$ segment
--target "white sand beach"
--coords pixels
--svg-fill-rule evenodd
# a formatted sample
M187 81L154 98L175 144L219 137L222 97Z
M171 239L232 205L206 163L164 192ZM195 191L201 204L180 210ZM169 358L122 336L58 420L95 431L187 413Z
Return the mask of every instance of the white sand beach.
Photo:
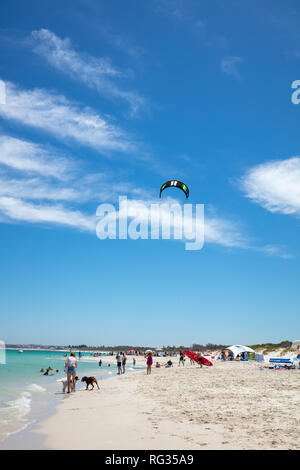
M91 391L80 390L73 394L66 395L53 416L42 422L36 432L43 436L45 447L51 449L138 449L180 449L184 450L203 449L300 449L300 396L299 392L300 370L270 370L255 362L226 362L216 361L213 367L200 368L186 360L185 367L178 367L178 358L173 358L174 368L154 368L148 377L145 370L101 381L99 390L95 389ZM139 356L137 364L145 364L145 359ZM131 357L127 365L131 368ZM166 358L158 360L165 363Z

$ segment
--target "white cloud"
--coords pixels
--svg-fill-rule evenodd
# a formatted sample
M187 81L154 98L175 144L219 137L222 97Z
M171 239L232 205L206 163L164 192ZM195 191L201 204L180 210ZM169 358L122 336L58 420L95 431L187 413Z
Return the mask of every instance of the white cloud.
M58 150L11 137L1 135L0 140L0 221L13 221L33 223L44 223L69 226L77 229L93 231L95 227L95 215L87 215L85 204L93 203L95 212L97 204L109 200L114 200L122 192L126 190L126 194L137 194L142 190L128 182L112 181L110 177L100 173L87 173L83 162L79 162L66 156L60 158Z
M274 161L262 164L250 169L240 181L241 189L245 192L246 196L264 208L273 213L277 212L283 214L300 216L300 157L294 157L289 159L278 161Z
M55 152L52 148L51 151L40 145L22 140L2 135L4 136L0 136L0 164L7 166L16 170L50 176L63 180L67 179L69 175L74 169L74 164L69 160L55 155Z
M0 195L5 196L34 200L61 201L71 201L84 202L89 199L88 191L85 192L77 188L70 186L63 186L58 182L54 183L40 178L16 178L6 175L2 175L0 178Z
M7 216L10 220L35 223L44 223L67 226L81 230L93 232L95 229L95 217L86 215L79 211L75 211L67 209L63 206L59 205L34 204L23 200L9 197L0 197L0 214Z
M240 78L240 74L237 65L242 62L244 61L241 57L233 56L227 56L222 59L221 64L221 70L226 74L235 78Z
M79 105L71 102L63 96L55 94L43 89L24 90L9 82L6 82L6 105L0 105L0 116L7 119L20 122L24 125L34 127L54 135L58 139L65 141L73 141L93 148L101 153L106 154L110 151L117 151L126 152L135 150L135 145L123 131L116 126L111 124L94 111L89 108L81 109Z
M125 75L120 71L112 66L110 61L106 58L97 58L76 52L68 38L62 39L47 29L42 29L31 33L36 44L34 51L45 58L50 65L77 81L81 82L93 89L105 97L124 100L130 105L131 115L137 114L141 107L145 105L145 99L135 92L121 90L111 79Z

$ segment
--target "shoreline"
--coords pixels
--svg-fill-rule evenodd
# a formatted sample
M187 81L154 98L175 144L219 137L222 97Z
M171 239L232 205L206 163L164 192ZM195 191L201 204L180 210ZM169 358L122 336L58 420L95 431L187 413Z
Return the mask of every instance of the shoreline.
M57 409L69 396L61 391L61 386L56 380L51 383L43 385L45 392L41 393L36 393L32 400L32 406L30 412L23 418L24 422L24 426L18 430L14 431L7 435L4 439L0 441L0 450L27 450L47 450L43 443L43 436L38 434L37 430L40 424L55 414ZM112 367L108 374L99 377L95 372L95 370L91 370L90 373L96 375L98 378L99 387L107 379L115 379L116 369ZM92 365L100 359L92 357L86 361L82 361ZM85 389L85 385L78 382L76 394ZM102 362L111 363L111 356L102 357ZM134 371L130 363L127 368L129 376ZM139 372L138 368L135 372ZM102 370L99 367L99 372Z

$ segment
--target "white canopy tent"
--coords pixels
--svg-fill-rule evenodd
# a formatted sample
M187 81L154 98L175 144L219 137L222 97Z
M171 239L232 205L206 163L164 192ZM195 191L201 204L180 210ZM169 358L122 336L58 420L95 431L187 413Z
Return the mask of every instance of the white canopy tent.
M231 346L226 348L226 350L230 350L235 358L239 355L245 352L251 353L255 353L255 351L253 349L243 345L233 345Z

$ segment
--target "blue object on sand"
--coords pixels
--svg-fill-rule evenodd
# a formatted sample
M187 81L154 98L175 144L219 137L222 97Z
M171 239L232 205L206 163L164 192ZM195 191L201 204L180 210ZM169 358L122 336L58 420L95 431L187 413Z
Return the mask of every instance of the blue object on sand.
M285 364L293 364L292 360L288 358L270 358L269 361L270 363Z

